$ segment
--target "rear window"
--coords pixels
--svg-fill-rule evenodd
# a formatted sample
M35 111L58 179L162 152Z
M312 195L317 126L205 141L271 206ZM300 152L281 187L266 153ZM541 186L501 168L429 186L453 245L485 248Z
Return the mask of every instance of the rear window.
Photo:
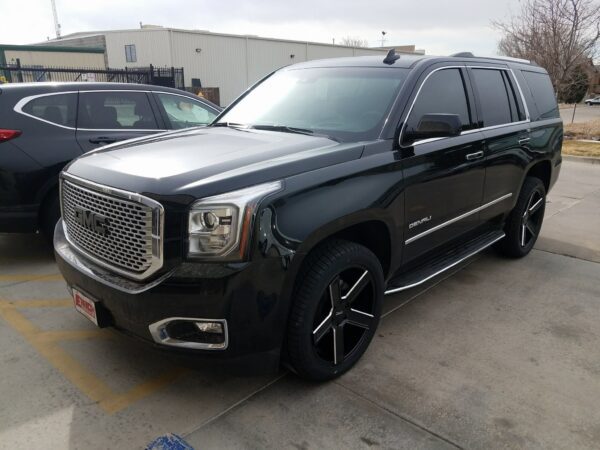
M521 71L532 94L538 110L539 116L536 120L540 120L560 117L557 102L554 94L554 90L548 75L544 73L525 71Z
M73 93L65 94L49 95L33 99L23 106L22 111L37 118L59 125L75 128L76 107L77 101L77 94Z
M157 124L147 96L144 92L112 91L108 92L88 92L80 94L79 105L79 119L78 128L91 129L106 129L110 130L129 129L158 129Z

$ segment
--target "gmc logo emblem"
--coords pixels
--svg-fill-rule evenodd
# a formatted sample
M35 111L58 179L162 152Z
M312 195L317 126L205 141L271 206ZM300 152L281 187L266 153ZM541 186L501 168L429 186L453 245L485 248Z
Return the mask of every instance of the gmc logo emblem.
M98 234L103 236L107 235L108 231L108 218L102 215L93 212L88 210L84 210L83 208L76 206L74 210L75 221L83 227L88 229Z

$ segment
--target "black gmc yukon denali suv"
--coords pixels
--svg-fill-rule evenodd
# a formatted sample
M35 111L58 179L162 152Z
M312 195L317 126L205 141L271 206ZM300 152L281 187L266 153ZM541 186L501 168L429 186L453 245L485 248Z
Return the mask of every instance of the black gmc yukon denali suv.
M58 263L74 298L75 307L99 326L111 326L164 348L273 370L282 362L302 377L321 380L337 377L353 366L368 347L379 322L384 295L415 287L493 244L505 255L521 258L531 250L542 227L546 195L557 179L561 163L562 125L549 76L542 68L523 61L477 58L467 53L451 57L398 56L390 52L387 57L360 57L307 62L277 70L247 91L205 128L176 131L107 146L76 159L62 172L60 187L62 218L55 229L54 244Z

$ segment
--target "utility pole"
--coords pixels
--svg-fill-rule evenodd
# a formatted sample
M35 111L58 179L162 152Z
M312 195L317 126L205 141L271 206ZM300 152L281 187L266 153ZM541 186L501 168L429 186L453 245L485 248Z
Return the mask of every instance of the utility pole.
M61 25L59 24L57 11L56 6L56 0L51 0L54 22L56 37L58 39L62 38L61 37Z

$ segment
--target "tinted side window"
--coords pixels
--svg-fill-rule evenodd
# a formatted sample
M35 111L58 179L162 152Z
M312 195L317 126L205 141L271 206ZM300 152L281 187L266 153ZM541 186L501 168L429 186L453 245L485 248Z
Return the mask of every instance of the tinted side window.
M201 103L192 99L182 96L166 94L156 94L166 113L170 128L174 129L178 129L196 126L210 124L217 115Z
M151 108L147 95L142 92L116 92L98 92L80 93L79 103L78 128L99 129L158 129L157 123Z
M541 120L551 118L556 118L560 117L557 102L554 94L554 90L548 75L543 73L525 71L521 71L528 85L538 109L540 116L537 120Z
M44 120L57 124L74 128L75 124L77 94L72 93L70 94L61 94L44 96L32 100L22 107L22 111Z
M433 73L425 82L422 87L414 104L413 108L407 121L407 130L416 130L423 115L439 113L448 114L455 114L459 116L461 120L463 130L470 128L470 118L466 95L462 76L459 69L444 69Z
M511 107L505 82L503 78L502 71L491 69L472 69L475 83L479 97L483 122L483 127L505 124L513 122L513 117L516 113L511 114Z

